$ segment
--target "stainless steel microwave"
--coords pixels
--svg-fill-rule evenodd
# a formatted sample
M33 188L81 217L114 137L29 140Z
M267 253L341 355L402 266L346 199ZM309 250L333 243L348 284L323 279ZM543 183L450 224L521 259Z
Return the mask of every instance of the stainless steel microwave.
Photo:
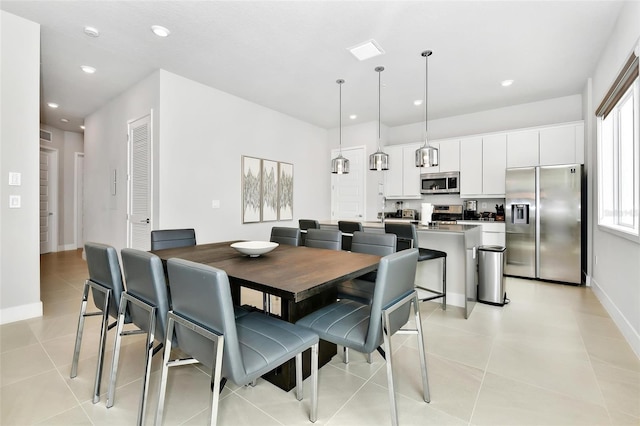
M421 183L421 193L424 194L460 193L460 172L442 172L440 173L424 173L420 175Z

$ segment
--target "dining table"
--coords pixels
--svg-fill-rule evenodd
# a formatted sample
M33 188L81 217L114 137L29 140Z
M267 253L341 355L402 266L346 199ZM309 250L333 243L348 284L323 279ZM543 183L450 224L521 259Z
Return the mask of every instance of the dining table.
M337 284L360 276L377 269L380 256L339 250L320 249L301 246L280 245L270 252L254 257L243 254L230 246L237 240L150 251L159 256L166 268L166 261L171 258L179 258L208 265L225 271L228 275L234 304L241 305L240 288L244 287L280 297L282 302L280 317L291 323L320 308L336 301L337 291ZM295 365L293 359L264 376L265 379L287 391L295 387ZM319 351L319 366L328 363L337 352L337 345L321 340ZM310 373L310 350L303 354L303 373L306 378ZM174 285L171 291L177 291Z

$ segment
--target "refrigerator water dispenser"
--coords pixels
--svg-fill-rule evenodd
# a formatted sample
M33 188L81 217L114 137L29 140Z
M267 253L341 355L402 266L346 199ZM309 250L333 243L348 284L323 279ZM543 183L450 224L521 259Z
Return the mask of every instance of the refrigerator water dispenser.
M529 224L529 204L512 204L511 207L512 211L511 218L513 224Z

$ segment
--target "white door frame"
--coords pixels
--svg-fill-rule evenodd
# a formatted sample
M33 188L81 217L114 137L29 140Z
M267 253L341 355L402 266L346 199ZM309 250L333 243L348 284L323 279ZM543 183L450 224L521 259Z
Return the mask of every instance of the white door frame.
M366 147L364 144L359 146L353 146L342 148L342 152L349 151L362 150L362 166L363 168L361 172L362 178L362 215L361 219L365 221L367 206L367 170L366 163L367 165ZM331 219L334 220L338 218L338 214L335 214L336 210L336 192L332 178L331 193ZM335 158L341 150L339 149L331 149L331 158Z
M59 173L58 168L58 149L40 145L40 151L45 152L49 155L52 162L50 169L49 188L49 195L50 199L49 206L49 212L54 213L50 215L50 226L51 248L52 248L51 252L58 252L58 230L59 226L58 203L58 177ZM37 226L41 226L39 222Z
M154 124L153 109L150 109L148 113L127 121L127 207L126 224L127 234L126 247L132 248L131 218L132 200L131 178L132 170L131 158L132 154L131 128L131 124L146 117L149 117L149 135L148 139L149 143L149 230L154 229L154 173L155 169L154 164L154 137L153 128Z
M84 207L78 204L80 199L84 200L83 194L80 194L79 182L84 180L84 171L80 175L79 166L79 162L80 158L84 159L84 153L80 152L75 152L74 155L74 222L74 244L76 248L82 248L84 241L80 241L79 234L79 230L83 225L83 215L78 214L80 209L84 212ZM81 187L84 188L84 183Z

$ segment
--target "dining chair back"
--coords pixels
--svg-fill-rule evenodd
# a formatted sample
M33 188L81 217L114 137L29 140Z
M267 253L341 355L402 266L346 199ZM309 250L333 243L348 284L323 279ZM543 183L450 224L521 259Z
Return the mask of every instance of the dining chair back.
M145 369L142 381L142 389L138 413L138 425L143 424L145 415L152 358L163 346L166 334L166 326L170 303L163 265L159 257L151 253L134 249L126 248L121 250L124 274L127 285L126 291L122 293L118 317L117 330L106 407L113 407L115 396L116 382L121 344L123 336L146 333L146 346ZM131 322L137 326L139 330L130 330L124 331L125 317L125 312L129 312ZM154 349L154 340L160 341Z
M282 244L294 246L299 246L301 238L301 232L299 228L283 227L272 227L270 239L271 242L276 242Z
M415 224L409 223L385 223L385 232L396 234L398 238L397 247L398 251L413 247L418 248L419 252L418 262L426 261L436 259L442 259L442 281L441 290L436 290L429 287L425 283L419 282L415 284L418 291L420 301L427 301L442 298L442 309L446 311L446 267L447 253L443 251L432 249L419 247L418 233ZM419 266L418 271L421 271Z
M153 230L151 232L151 250L158 250L172 248L193 246L196 245L196 239L195 230L191 228L186 229L175 229Z
M341 250L342 246L342 232L338 230L316 229L308 229L305 241L305 246L309 247L336 250Z
M368 232L355 231L353 234L352 247L351 251L361 253L385 256L396 252L396 234L384 234ZM368 304L372 301L377 275L377 271L372 271L362 276L339 284L337 288L339 299L345 298Z
M109 324L109 317L117 318L118 314L121 295L124 291L124 288L120 266L116 250L112 246L87 241L85 248L89 277L84 283L73 356L70 377L74 379L77 375L79 357L84 329L85 318L89 316L102 316L97 364L94 383L93 403L97 403L100 398L100 389L107 335L109 330L115 326L116 322ZM91 291L95 306L100 311L92 312L87 312L89 291ZM129 322L129 316L125 311L124 321Z
M363 231L362 223L358 222L350 221L338 221L338 228L342 233L342 250L351 251L352 239L353 233L357 231Z
M307 327L317 333L324 340L365 353L370 353L377 349L386 358L386 364L392 424L397 425L398 421L395 394L395 383L393 375L392 360L391 336L397 332L417 334L423 386L423 397L426 402L430 401L422 327L418 298L414 287L414 283L418 254L418 249L409 249L385 256L380 260L374 295L371 305L366 305L343 299L303 317L295 324ZM402 328L408 323L412 305L415 316L415 329ZM384 349L379 347L384 344Z
M317 415L318 336L312 331L281 320L253 312L235 319L228 276L223 270L181 259L174 258L167 261L169 280L172 296L173 310L169 314L167 336L175 335L175 343L181 351L191 356L190 360L171 360L171 350L174 343L170 338L166 339L160 386L160 394L156 419L156 425L162 422L168 367L189 363L200 362L211 370L213 397L212 395L211 423L215 425L219 397L218 390L223 377L241 386L252 382L262 375L295 357L296 361L296 382L297 398L302 400L302 352L310 348L312 353L311 380L312 384L311 395L312 402L310 420L315 423Z
M299 219L299 228L301 231L301 241L300 245L305 245L306 236L308 228L309 229L320 229L320 226L318 221L317 220L309 219Z

